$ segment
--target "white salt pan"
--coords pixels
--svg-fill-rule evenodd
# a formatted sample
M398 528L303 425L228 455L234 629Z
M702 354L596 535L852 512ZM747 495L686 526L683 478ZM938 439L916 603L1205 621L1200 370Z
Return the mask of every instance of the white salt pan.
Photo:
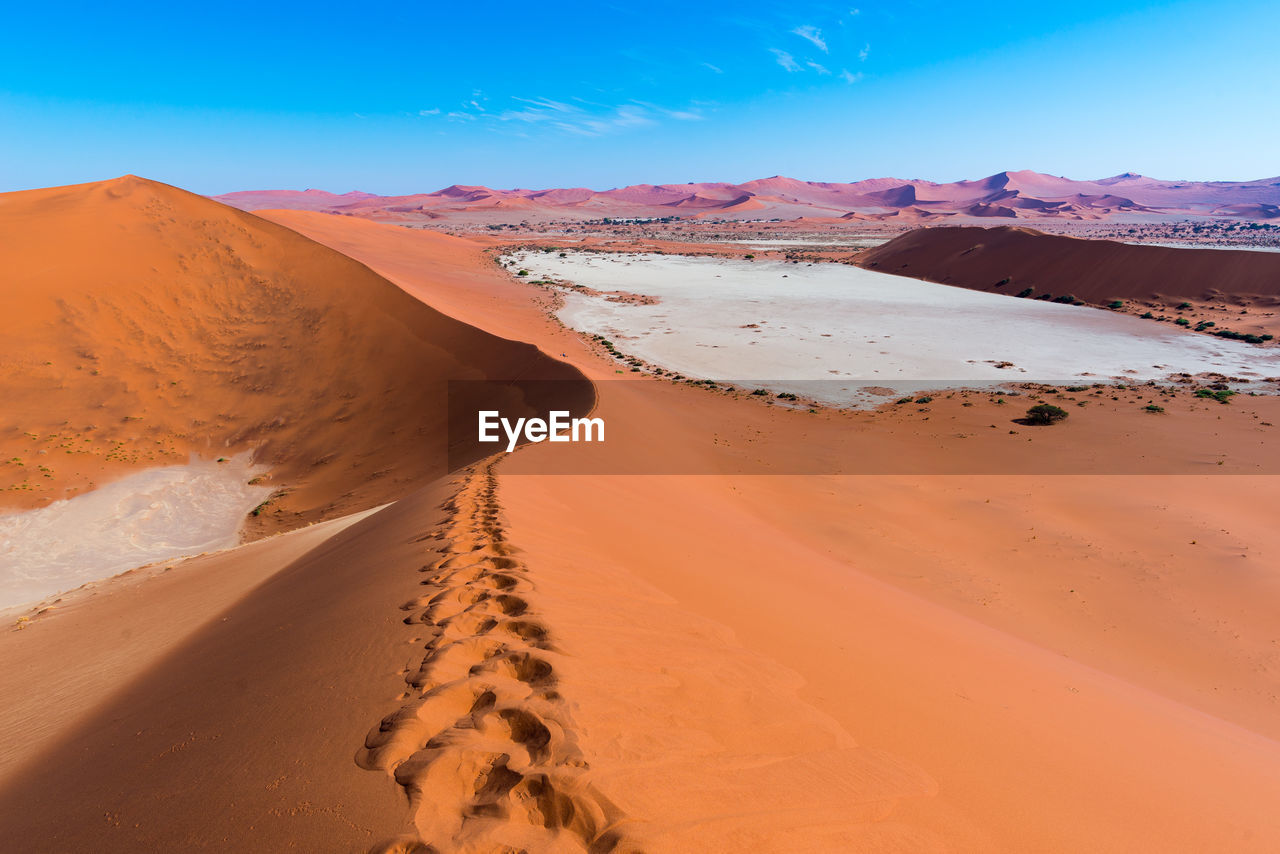
M247 513L268 497L272 488L247 484L256 474L246 453L225 462L194 461L189 464L145 470L73 498L30 511L0 516L0 609L28 603L149 563L237 546L240 527Z
M1259 379L1280 374L1280 351L1190 332L1116 312L1011 297L925 282L840 264L805 264L649 254L618 255L569 251L563 259L557 253L525 252L512 257L531 277L568 281L602 291L624 291L658 297L659 303L642 306L566 290L559 316L569 327L611 338L619 350L691 377L756 382L781 391L793 382L826 381L820 386L797 389L829 403L858 406L882 403L885 397L862 390L874 386L908 390L990 386L1017 381L1080 383L1119 378L1130 382L1164 378L1176 372L1218 372L1230 376Z

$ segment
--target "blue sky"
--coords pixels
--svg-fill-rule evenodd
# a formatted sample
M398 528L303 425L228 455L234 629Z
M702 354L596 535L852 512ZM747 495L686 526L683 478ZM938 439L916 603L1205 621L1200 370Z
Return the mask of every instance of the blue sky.
M1024 168L1082 178L1134 171L1165 178L1248 179L1280 175L1280 122L1274 52L1280 40L1280 4L1274 0L1011 2L758 2L432 3L306 4L9 4L0 33L0 191L72 183L136 173L206 193L273 187L411 193L457 183L510 187L590 186L748 179L778 174L833 182L885 176L953 180Z

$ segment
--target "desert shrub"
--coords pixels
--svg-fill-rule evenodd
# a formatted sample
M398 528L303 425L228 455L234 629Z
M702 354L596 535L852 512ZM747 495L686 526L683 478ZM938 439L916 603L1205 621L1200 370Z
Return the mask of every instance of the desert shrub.
M905 404L913 402L914 398L908 396L899 399L895 401L895 404Z
M1145 411L1153 413L1162 413L1165 411L1163 407L1155 404L1149 404L1144 407Z
M1017 294L1017 297L1022 298L1030 297L1033 292L1033 288L1026 288Z
M526 277L529 275L529 271L525 269L518 270L517 276L522 277Z
M1213 332L1215 336L1231 340L1240 340L1252 344L1259 344L1273 339L1273 336L1268 334L1258 335L1250 333L1241 333L1224 329Z
M1149 311L1142 313L1141 318L1146 319L1153 319L1154 315Z
M1118 309L1123 308L1124 304L1122 300L1113 300L1108 304L1108 308L1113 309Z
M751 392L752 395L757 396L764 396L768 394L767 390L762 388L758 388Z
M920 404L926 404L932 402L933 398L930 396L922 396L915 399L915 403Z
M1026 413L1026 422L1033 425L1050 425L1066 419L1069 413L1053 404L1039 404L1029 408Z
M1184 317L1180 317L1175 320L1175 324L1186 327L1190 325L1190 321Z
M798 400L798 396L792 393L782 392L784 393L778 393L776 397L783 400L794 401Z
M1197 398L1218 400L1219 403L1226 404L1231 396L1237 393L1229 389L1216 389L1202 388L1195 391L1195 395Z
M1184 301L1177 306L1177 310L1184 310L1188 309L1192 307L1190 303Z

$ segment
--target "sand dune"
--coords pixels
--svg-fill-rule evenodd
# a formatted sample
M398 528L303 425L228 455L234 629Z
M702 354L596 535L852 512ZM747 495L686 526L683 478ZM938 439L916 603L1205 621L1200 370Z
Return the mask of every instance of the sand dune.
M1280 254L1242 250L1223 250L1136 245L1047 234L1023 227L978 228L957 226L918 229L860 254L856 263L869 269L996 293L1019 295L1030 289L1030 298L1071 296L1096 305L1106 305L1115 300L1177 304L1185 300L1243 309L1252 307L1263 313L1280 304ZM1241 320L1224 313L1214 318L1219 328L1236 328ZM1251 326L1261 321L1256 317L1244 322Z
M524 472L554 471L559 449L541 445L505 460L497 472L507 531L543 595L539 608L569 654L558 668L597 785L629 816L631 838L649 850L954 850L1269 850L1280 836L1262 804L1275 796L1274 690L1260 674L1275 638L1266 616L1273 594L1262 568L1242 579L1232 563L1259 559L1277 545L1256 509L1271 500L1274 478L961 478L536 477ZM688 466L739 445L785 466L784 455L821 453L826 427L687 389L669 388L666 406L632 384L601 382L600 412L613 423L638 422L638 432ZM426 271L409 285L422 238L348 220L298 214L314 233L384 271L396 269L415 293L452 305L460 317L492 321L567 354L591 376L604 381L613 371L546 319L515 282ZM975 410L955 408L913 427L880 422L889 443L863 456L987 454L951 419ZM1153 436L1117 411L1106 438L1075 436L1039 446L1036 453L1079 466L1081 454L1108 448L1122 458L1149 450ZM1197 431L1215 432L1228 424L1209 411L1154 456L1172 461ZM466 294L479 289L500 302L466 308Z
M0 637L0 661L29 662L44 641L62 661L133 619L150 633L136 659L94 649L85 691L69 692L57 668L29 673L36 705L6 706L6 738L18 745L42 703L57 708L0 779L0 826L38 850L642 851L1274 851L1280 844L1274 618L1274 476L1133 477L571 476L574 448L543 443L451 479L419 482L419 491L338 531L309 528L101 592ZM1275 398L1172 403L1158 430L1133 397L1097 405L1052 434L1011 434L997 404L941 398L926 410L851 417L783 409L660 380L617 381L614 361L552 319L550 295L506 275L476 242L320 213L283 210L269 216L352 257L447 315L564 356L597 386L597 413L624 429L602 451L649 468L656 458L685 471L729 471L740 456L781 473L847 453L870 459L910 458L934 473L959 460L990 466L1020 453L1069 470L1148 454L1171 466L1221 457L1226 472L1275 463L1262 422L1276 419Z
M994 216L1024 219L1108 219L1124 216L1152 219L1197 216L1268 218L1280 198L1280 181L1274 178L1249 182L1203 182L1165 181L1127 174L1099 180L1073 180L1025 170L998 173L979 180L942 183L881 177L848 183L803 181L779 176L736 184L720 182L656 185L644 184L598 191L582 188L527 190L452 186L435 192L386 197L354 192L338 196L317 191L254 191L231 193L215 198L245 210L286 209L327 211L385 221L477 218L485 222L520 222L532 216L535 220L681 216L732 219L781 219L861 217L894 221L906 210L926 208L933 214L978 218Z
M574 378L576 373L524 345L479 331L424 305L355 261L272 223L175 188L131 176L108 182L0 195L0 228L7 235L0 256L7 273L0 288L0 383L6 401L0 428L0 508L35 507L146 467L186 462L190 453L214 458L252 449L258 463L271 468L265 482L283 491L250 525L257 532L285 529L386 502L445 472L447 426L444 385L449 378ZM574 407L589 406L593 392L582 383Z
M443 482L318 542L307 529L295 533L309 545L302 555L279 554L275 539L213 558L203 575L218 608L175 602L176 584L163 597L188 612L193 625L173 637L156 636L144 622L153 613L140 608L117 613L107 624L113 634L147 631L144 670L125 669L118 681L94 679L61 703L79 706L83 713L33 758L4 776L0 794L0 821L8 838L28 841L28 850L140 851L237 850L359 851L412 828L395 781L362 769L353 759L362 740L404 689L402 668L420 631L403 624L399 607L418 587L417 568L437 558L433 545L420 540L445 514L438 508L455 487ZM15 634L25 640L93 648L101 642L90 620L113 601L101 598L76 613L53 613L47 621ZM225 569L259 577L258 585L226 590ZM153 594L153 581L137 585L137 596ZM50 650L44 660L53 665L58 653Z

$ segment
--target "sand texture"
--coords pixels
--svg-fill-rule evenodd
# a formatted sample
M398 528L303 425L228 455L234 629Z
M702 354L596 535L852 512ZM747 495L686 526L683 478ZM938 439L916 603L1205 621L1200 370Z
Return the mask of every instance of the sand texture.
M356 280L387 289L390 313L435 331L418 360L397 359L397 375L350 337L383 314L361 315L339 346L367 381L368 407L335 424L326 408L298 421L296 442L366 442L350 430L370 425L390 467L399 430L444 441L444 419L404 403L407 366L435 378L493 355L482 375L515 380L530 361L569 379L566 406L589 409L619 428L595 454L596 473L574 475L583 447L544 443L444 474L396 462L402 493L360 492L361 477L325 481L280 456L276 475L354 493L325 511L366 511L204 557L95 584L0 634L0 827L29 851L642 852L1273 852L1280 847L1280 640L1274 560L1280 541L1269 511L1280 497L1270 425L1280 416L1275 396L1239 396L1227 404L1171 392L1159 417L1143 411L1147 388L1093 395L1061 425L1036 431L987 394L869 412L811 412L644 375L618 383L618 359L556 320L553 295L508 274L478 242L315 211L266 211L261 219L198 203L345 270L335 300ZM215 399L237 424L270 407L234 386ZM388 320L377 337L389 349L428 339L394 332ZM886 465L880 473L837 474L849 460ZM343 375L332 360L308 374L315 384ZM103 357L106 378L131 362Z

